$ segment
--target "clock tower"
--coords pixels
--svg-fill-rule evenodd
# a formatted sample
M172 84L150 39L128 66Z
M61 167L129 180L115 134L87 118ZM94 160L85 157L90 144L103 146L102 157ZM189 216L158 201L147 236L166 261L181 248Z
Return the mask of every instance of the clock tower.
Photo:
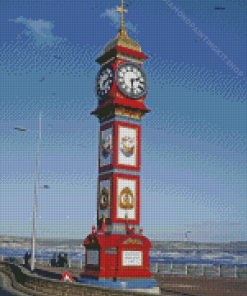
M140 179L141 157L141 118L150 111L144 104L147 93L148 84L146 76L140 66L149 57L142 53L140 45L129 37L124 26L123 13L128 11L123 8L123 0L122 5L115 10L122 13L121 22L121 27L115 39L106 45L102 55L96 61L102 66L96 78L95 89L98 99L98 107L91 114L96 115L100 122L99 161L97 205L97 229L93 226L92 231L83 242L86 250L85 269L78 280L82 283L124 289L151 289L154 293L159 294L159 287L149 270L149 251L152 243L142 234L140 227Z

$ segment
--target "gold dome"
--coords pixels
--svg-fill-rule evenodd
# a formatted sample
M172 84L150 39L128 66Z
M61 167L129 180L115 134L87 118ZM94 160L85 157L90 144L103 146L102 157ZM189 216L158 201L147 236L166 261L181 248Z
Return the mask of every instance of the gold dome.
M135 41L128 36L125 28L122 26L117 35L116 38L106 45L104 49L103 54L105 53L116 46L121 46L141 52L141 46Z

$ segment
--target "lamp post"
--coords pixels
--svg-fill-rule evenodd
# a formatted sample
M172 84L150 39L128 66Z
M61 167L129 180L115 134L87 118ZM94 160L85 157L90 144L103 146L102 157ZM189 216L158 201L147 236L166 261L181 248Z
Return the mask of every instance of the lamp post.
M187 231L185 234L186 241L188 241L188 233L192 233L192 231Z
M36 236L36 230L37 210L37 205L38 189L41 188L49 188L48 185L43 185L39 187L38 181L39 162L40 157L40 153L41 133L41 113L40 111L39 130L39 136L38 149L36 163L36 183L34 191L34 201L33 220L33 231L32 235L31 252L31 271L33 271L35 267L35 254ZM26 129L21 127L17 127L14 129L21 131L26 131Z

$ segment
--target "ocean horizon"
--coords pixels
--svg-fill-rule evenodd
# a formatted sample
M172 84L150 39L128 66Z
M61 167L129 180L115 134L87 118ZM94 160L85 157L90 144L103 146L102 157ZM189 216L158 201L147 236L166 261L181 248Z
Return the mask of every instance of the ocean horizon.
M247 251L240 250L213 250L205 249L175 250L159 249L151 248L150 253L150 264L182 264L215 265L230 266L247 267ZM71 247L65 246L56 246L50 247L42 246L37 246L35 254L36 258L52 259L55 252L57 254L67 252L69 260L76 261L80 261L85 262L85 248L78 246ZM31 252L31 246L0 246L0 256L7 257L24 257L26 252Z

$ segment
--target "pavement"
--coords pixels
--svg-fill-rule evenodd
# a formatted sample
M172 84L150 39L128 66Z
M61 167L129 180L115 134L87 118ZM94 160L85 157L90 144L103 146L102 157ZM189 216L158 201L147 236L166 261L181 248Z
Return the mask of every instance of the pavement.
M0 272L0 295L3 296L30 296L27 294L25 294L18 291L14 289L11 285L11 281L4 273Z
M153 274L158 283L158 284L161 289L161 295L172 296L184 295L189 296L247 296L247 280L244 280L232 278L208 278L201 276L181 276L167 275ZM39 276L45 277L53 279L61 280L65 272L69 273L76 282L76 277L79 277L81 272L84 270L80 268L70 267L53 267L45 265L37 264L33 273ZM15 290L14 289L5 291L13 294L5 294L8 295L12 295L27 296L24 294L19 292L19 294L14 294ZM26 269L28 273L31 273L30 269ZM0 296L5 296L5 295L0 293ZM20 264L24 267L26 266ZM1 275L4 274L0 272Z

